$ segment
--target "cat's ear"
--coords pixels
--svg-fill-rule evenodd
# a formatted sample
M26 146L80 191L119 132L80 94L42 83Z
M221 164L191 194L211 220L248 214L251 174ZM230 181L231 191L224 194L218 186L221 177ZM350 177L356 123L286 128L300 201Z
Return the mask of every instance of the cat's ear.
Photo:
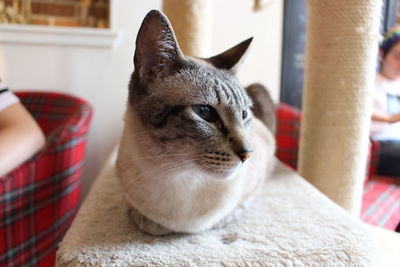
M236 72L238 66L240 61L247 50L253 38L253 37L250 38L244 41L229 49L222 53L217 55L210 58L204 59L216 67L222 69L231 70L232 72Z
M166 16L159 11L155 10L151 10L145 17L139 30L136 41L136 49L134 58L135 72L144 83L155 78L159 75L167 75L172 73L183 57L182 53L177 42L173 29Z

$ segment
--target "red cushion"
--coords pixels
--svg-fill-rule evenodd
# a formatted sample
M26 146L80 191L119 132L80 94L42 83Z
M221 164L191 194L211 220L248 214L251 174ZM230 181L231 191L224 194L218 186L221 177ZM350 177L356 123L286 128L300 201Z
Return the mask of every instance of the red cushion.
M286 104L281 103L276 111L277 121L276 137L277 147L276 155L281 161L296 170L297 166L299 144L300 122L301 117L301 113L296 109Z
M374 175L370 180L366 181L364 188L362 207L361 218L365 222L382 227L392 230L395 230L400 221L400 179L378 176Z

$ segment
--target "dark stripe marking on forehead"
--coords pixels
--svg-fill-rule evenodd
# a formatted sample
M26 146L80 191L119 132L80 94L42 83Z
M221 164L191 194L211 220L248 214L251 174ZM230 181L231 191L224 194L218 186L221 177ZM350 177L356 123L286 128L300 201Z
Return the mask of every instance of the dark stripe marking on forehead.
M248 102L246 94L241 87L239 90L238 89L240 95L241 95L243 103L243 106L247 106L248 105L247 101Z
M223 93L224 97L223 103L224 102L229 102L229 98L230 98L228 93L226 89L223 84L224 83L219 82L217 87L216 90L218 90Z
M158 118L153 124L154 127L159 128L163 128L165 127L167 123L169 118L174 115L175 115L185 108L184 106L167 106L155 117L159 117Z
M237 105L238 103L238 99L236 94L235 96L235 94L230 86L224 81L223 83L222 83L228 97L228 101L227 99L228 104L233 105Z
M220 105L222 103L221 98L220 92L217 87L212 88L214 89L214 92L216 96L218 104Z

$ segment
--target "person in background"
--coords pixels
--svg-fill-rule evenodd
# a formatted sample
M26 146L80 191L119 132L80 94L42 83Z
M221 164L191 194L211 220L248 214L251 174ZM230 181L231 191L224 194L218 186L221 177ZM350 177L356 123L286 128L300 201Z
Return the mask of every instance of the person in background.
M39 126L30 114L19 101L19 99L4 85L0 78L0 177L2 177L38 152L45 145L45 137Z
M388 31L384 36L384 38L380 45L380 49L379 53L381 65L375 79L375 88L373 102L373 109L371 131L371 137L380 143L378 166L377 174L388 176L400 177L400 27L396 27Z

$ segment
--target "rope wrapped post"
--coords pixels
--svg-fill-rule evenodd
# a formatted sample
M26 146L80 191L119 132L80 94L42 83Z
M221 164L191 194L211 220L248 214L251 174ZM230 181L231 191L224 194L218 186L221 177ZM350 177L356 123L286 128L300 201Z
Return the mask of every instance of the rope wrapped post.
M185 55L204 57L210 56L212 43L212 0L163 0L163 11L167 16L173 26L180 48Z
M371 107L373 84L375 72L381 5L381 1L337 0L328 1L308 0L308 20L304 92L303 97L303 115L301 129L299 164L299 173L325 194L352 214L358 217L361 209L362 190L366 167L368 148L368 138L371 115Z

